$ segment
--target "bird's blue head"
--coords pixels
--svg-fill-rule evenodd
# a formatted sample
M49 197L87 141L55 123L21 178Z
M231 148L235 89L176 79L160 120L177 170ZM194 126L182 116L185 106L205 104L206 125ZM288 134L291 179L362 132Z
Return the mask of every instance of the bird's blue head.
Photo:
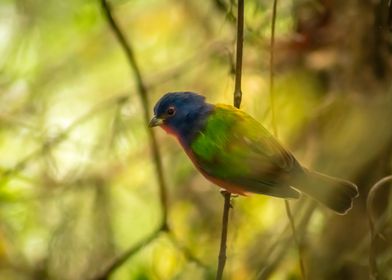
M150 123L150 127L160 126L168 132L177 136L183 145L190 144L193 139L205 126L207 117L213 110L213 105L205 102L205 97L201 95L191 92L171 92L164 95L156 104L154 108L154 116Z

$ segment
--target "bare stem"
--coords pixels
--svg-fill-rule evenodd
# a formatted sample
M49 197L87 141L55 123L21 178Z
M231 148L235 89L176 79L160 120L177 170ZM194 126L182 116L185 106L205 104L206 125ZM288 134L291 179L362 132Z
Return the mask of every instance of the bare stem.
M270 91L271 113L272 117L271 118L273 132L275 137L278 138L278 132L276 118L275 103L274 80L275 73L274 68L274 58L275 52L274 54L275 40L275 28L277 8L277 0L274 0L273 4L272 15L271 31L270 46L270 81L269 85ZM292 231L295 243L298 249L299 257L299 262L302 279L306 280L305 268L303 258L302 247L300 244L295 225L294 219L291 210L289 202L285 199L285 206L286 212Z
M112 16L110 3L106 0L101 0L102 9L109 25L126 55L130 67L134 74L134 78L136 82L139 96L142 102L144 114L144 119L149 137L150 141L150 145L153 155L157 177L159 185L159 192L163 218L164 222L164 228L167 229L167 214L168 210L167 195L167 188L163 173L162 162L155 135L154 130L148 129L149 117L149 108L150 108L147 95L147 88L143 80L140 69L137 63L133 50L129 41L125 37L114 17Z
M224 269L226 261L226 247L228 227L228 223L229 211L231 207L231 193L226 191L223 191L222 193L224 197L224 205L222 221L222 227L221 238L219 255L218 262L218 266L216 278L218 280L222 279Z
M235 79L234 102L234 106L238 108L239 108L241 103L242 97L241 81L242 77L242 68L243 46L243 40L244 18L244 2L243 0L239 0L238 2L237 31L237 35L236 42L237 40L236 51L236 58Z
M244 0L238 0L237 17L237 28L236 43L237 41L236 50L235 87L234 92L234 107L240 108L242 97L241 81L242 77L242 68L243 46L243 40L244 18ZM225 265L226 261L226 247L228 227L228 223L229 213L231 206L231 193L226 191L222 192L224 199L224 206L222 220L222 227L220 247L218 261L218 265L216 279L218 280L222 279Z
M366 205L367 207L367 213L369 221L370 233L371 238L370 243L369 261L370 275L370 279L374 280L379 279L379 275L376 258L376 252L375 243L377 236L382 235L378 231L378 227L375 226L376 220L374 213L373 206L374 199L377 192L383 185L389 182L392 182L392 175L380 179L377 183L373 185L369 192Z

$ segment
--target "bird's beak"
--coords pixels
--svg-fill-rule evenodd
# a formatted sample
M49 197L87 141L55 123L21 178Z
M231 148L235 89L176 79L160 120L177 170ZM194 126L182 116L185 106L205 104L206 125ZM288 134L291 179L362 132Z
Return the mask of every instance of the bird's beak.
M164 122L165 121L161 118L157 118L159 117L154 116L149 123L149 127L153 127L162 125Z

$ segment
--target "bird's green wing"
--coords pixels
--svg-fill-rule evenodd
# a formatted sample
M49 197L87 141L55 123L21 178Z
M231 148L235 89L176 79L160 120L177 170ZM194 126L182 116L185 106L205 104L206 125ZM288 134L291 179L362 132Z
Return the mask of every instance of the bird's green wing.
M290 174L290 173L298 164L292 155L285 150L263 126L250 116L243 112L231 106L225 105L217 105L214 112L208 118L206 127L194 141L191 145L192 152L199 169L207 175L236 186L246 192L251 192L260 193L287 198L291 197L296 198L299 196L298 192L283 183Z

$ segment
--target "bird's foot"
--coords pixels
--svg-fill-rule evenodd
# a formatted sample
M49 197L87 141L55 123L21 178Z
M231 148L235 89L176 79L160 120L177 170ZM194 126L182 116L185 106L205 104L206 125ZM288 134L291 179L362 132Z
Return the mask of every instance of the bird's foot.
M220 189L220 192L222 196L226 199L227 196L230 195L230 208L233 208L232 202L232 198L235 198L239 196L238 194L235 194L228 191L224 189Z

